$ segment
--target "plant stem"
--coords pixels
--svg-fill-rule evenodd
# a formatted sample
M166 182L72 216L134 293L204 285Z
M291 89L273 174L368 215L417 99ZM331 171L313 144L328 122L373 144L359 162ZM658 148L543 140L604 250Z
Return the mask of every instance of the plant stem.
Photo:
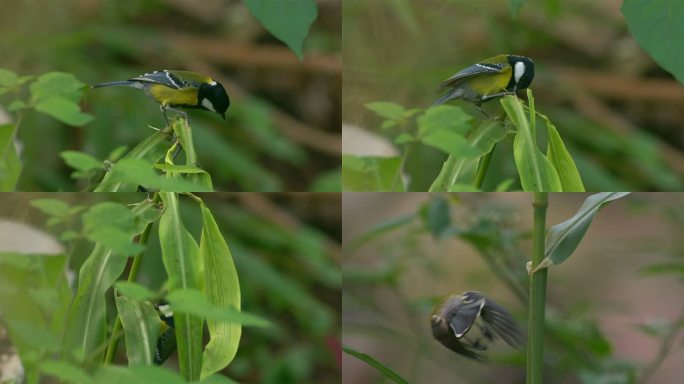
M481 189L485 177L495 148L496 148L496 142L491 150L483 157L479 165L474 186L479 189Z
M404 145L404 150L401 157L401 161L400 166L397 173L396 173L394 177L391 185L389 191L390 192L394 191L397 184L397 182L401 182L404 168L410 149L410 144L408 143Z
M543 344L544 338L545 304L547 273L547 268L531 274L529 311L528 330L527 369L526 384L543 384ZM532 271L544 259L545 243L545 222L548 203L548 192L535 192L533 196L534 223L533 228L533 242L531 266Z
M121 333L122 323L118 312L107 350L105 356L104 363L108 364L112 363L116 351L118 347L118 342L122 332ZM137 278L138 271L144 255L144 249L134 257L128 277L128 282L134 282ZM148 239L154 222L150 222L145 228L139 239L139 244L146 245Z

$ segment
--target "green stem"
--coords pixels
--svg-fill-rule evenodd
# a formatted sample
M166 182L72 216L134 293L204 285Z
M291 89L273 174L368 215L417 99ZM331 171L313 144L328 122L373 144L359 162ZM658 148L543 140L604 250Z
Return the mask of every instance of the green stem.
M391 192L395 190L395 186L398 184L396 183L402 181L401 176L403 175L403 171L410 149L410 144L408 143L404 145L404 149L403 153L401 157L401 161L399 169L392 182L389 192Z
M479 189L481 189L485 177L495 148L496 148L496 142L491 150L483 157L479 165L474 186Z
M543 353L545 304L547 273L547 268L531 274L528 332L527 361L527 384L543 384ZM548 203L548 192L535 192L533 196L534 221L533 228L533 242L531 266L532 271L544 259L545 243L545 222Z
M119 339L121 335L122 323L118 312L117 315L112 333L106 353L104 363L109 364L113 362L113 359L118 346ZM144 252L143 250L134 257L128 277L128 282L135 282L143 258ZM148 239L154 222L150 222L145 228L139 240L139 244L146 245Z

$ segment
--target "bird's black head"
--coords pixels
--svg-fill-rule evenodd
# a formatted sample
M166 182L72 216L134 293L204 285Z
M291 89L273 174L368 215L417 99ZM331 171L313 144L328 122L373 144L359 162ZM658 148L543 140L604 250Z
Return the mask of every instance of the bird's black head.
M510 91L515 91L527 88L531 83L534 77L534 63L530 58L522 56L508 55L508 61L512 68L512 75L511 80L506 89Z
M211 81L213 82L201 84L198 91L198 107L207 110L218 113L220 115L225 119L225 114L230 104L230 100L228 95L222 85L215 81Z

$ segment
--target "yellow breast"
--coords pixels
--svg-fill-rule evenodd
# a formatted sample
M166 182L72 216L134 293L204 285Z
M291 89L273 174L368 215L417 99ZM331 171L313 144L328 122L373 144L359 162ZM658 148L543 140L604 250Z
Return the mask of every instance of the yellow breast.
M158 102L164 106L183 105L197 105L198 101L197 97L198 93L196 88L173 89L160 84L154 84L149 89L150 95Z

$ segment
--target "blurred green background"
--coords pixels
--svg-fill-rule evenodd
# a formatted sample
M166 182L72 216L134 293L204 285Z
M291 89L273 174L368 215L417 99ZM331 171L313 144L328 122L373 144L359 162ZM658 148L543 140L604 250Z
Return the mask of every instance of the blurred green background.
M244 327L236 359L223 371L226 375L240 383L298 384L303 383L335 383L341 380L340 342L341 292L340 260L341 220L341 195L333 193L312 193L306 194L213 193L199 195L211 210L231 250L239 277L242 297L242 309L271 321L273 326L265 328ZM15 252L53 253L45 249L59 243L55 236L68 228L64 225L46 228L44 215L28 204L36 198L58 198L72 205L91 205L104 200L132 204L147 198L144 193L2 193L0 197L0 227L4 232L0 237L0 249L6 251L10 248ZM155 290L159 289L167 278L160 254L156 225L151 235L137 282ZM192 235L199 239L202 223L199 209L194 202L181 198L183 221ZM76 240L62 245L71 256L70 270L76 273L92 248L92 243ZM0 354L12 355L11 343L0 324ZM45 233L40 237L34 237L33 231L24 227L15 228L9 224L26 224ZM122 342L115 363L126 364ZM114 307L110 289L109 323L113 324ZM175 354L164 365L177 371ZM80 223L70 223L75 228L80 228Z
M499 340L486 353L491 363L485 364L458 355L442 346L431 335L429 317L434 304L442 297L471 290L480 291L509 310L523 329L527 329L527 275L525 264L531 252L532 213L532 193L442 193L343 193L343 294L342 337L343 345L368 354L412 383L525 383L525 349L517 351ZM638 383L679 383L684 371L684 305L681 298L684 293L684 243L680 235L684 229L684 195L668 193L642 193L630 195L605 207L597 216L574 254L561 265L550 268L548 273L544 361L544 382L557 384ZM572 217L589 194L577 193L555 193L548 196L547 228ZM343 354L343 383L384 383L379 372L351 356Z
M103 0L5 0L0 6L0 66L21 75L35 75L55 71L69 72L87 84L126 79L157 69L186 69L210 75L223 84L232 99L226 122L208 112L189 111L200 167L211 173L216 190L285 191L316 191L339 190L341 62L340 0L317 0L318 15L304 44L304 59L301 63L287 46L271 35L239 0L151 0L129 1ZM94 121L80 128L66 126L37 113L29 113L23 118L18 135L24 167L17 191L73 191L85 188L69 178L71 171L57 154L65 150L80 150L103 160L118 146L132 147L153 132L148 126L163 127L163 118L157 105L141 92L126 88L89 90L82 108L96 117ZM12 99L0 98L0 105L6 106Z
M684 89L669 73L659 67L637 43L630 34L620 9L622 0L525 1L516 19L512 18L506 0L411 0L379 1L345 0L343 4L343 153L382 156L395 156L398 150L389 139L398 133L380 129L381 119L363 106L367 103L377 101L395 102L407 108L427 108L439 96L436 92L438 84L456 72L485 58L504 53L528 56L535 61L535 77L532 86L538 111L547 115L556 126L575 161L588 191L676 191L684 189ZM420 145L412 149L405 167L411 191L425 191L437 175L447 155L432 148ZM491 190L502 180L516 175L510 138L497 146L483 189ZM484 118L475 108L464 102L455 102L477 119ZM485 104L486 109L497 116L501 108L496 100ZM520 189L517 180L512 188Z

